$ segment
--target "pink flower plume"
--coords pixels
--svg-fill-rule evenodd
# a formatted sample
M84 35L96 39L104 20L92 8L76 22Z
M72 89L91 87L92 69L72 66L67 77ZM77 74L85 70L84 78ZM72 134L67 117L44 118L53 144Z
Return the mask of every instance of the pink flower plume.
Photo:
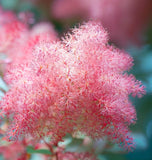
M67 34L63 40L53 43L48 40L44 40L33 46L33 50L30 50L32 57L23 65L18 65L18 68L13 71L15 80L11 88L6 94L2 101L0 106L4 113L10 117L13 116L12 124L8 132L8 136L12 139L19 139L27 135L31 136L36 140L44 136L50 136L53 143L60 141L65 134L68 133L75 134L79 132L95 138L101 138L105 136L114 141L120 143L127 148L131 148L133 143L129 133L128 126L136 121L136 112L128 97L129 95L138 96L140 97L144 92L144 88L141 83L142 82L137 81L133 75L129 75L124 72L128 70L133 66L132 58L126 53L109 45L107 33L99 23L95 22L89 22L82 25L78 28L73 29L71 34Z

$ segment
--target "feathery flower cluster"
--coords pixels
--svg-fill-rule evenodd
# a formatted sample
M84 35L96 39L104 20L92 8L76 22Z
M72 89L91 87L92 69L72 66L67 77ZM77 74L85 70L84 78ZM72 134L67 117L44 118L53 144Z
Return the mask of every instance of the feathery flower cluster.
M107 28L113 41L122 46L127 46L125 45L131 44L131 42L139 43L141 39L141 32L143 32L152 15L152 1L150 0L54 0L53 3L51 10L52 13L56 18L65 19L76 17L91 18L100 20L105 28Z
M107 136L109 139L121 144L125 147L129 148L132 144L132 139L129 134L128 126L136 121L136 112L128 97L130 95L142 97L141 96L144 92L144 88L139 81L137 81L133 75L129 75L125 72L133 66L132 59L128 54L108 44L108 38L107 34L99 22L88 22L77 28L73 29L71 34L69 33L62 41L52 42L48 40L39 41L30 51L33 56L23 65L18 65L16 69L14 69L14 77L12 76L14 82L10 90L7 92L0 105L1 108L6 115L11 118L13 115L13 120L8 132L8 136L11 139L20 139L28 135L32 136L36 141L44 136L50 136L52 143L58 143L66 133L76 134L80 132L93 138L100 138Z

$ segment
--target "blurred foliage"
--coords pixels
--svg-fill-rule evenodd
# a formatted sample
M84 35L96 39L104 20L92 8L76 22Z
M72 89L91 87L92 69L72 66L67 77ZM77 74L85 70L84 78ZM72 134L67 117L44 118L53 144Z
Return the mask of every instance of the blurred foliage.
M37 150L33 148L35 147L31 146L28 146L27 149L27 153L32 154L36 154L36 153L40 154L51 155L51 152L49 150L45 149L37 149Z

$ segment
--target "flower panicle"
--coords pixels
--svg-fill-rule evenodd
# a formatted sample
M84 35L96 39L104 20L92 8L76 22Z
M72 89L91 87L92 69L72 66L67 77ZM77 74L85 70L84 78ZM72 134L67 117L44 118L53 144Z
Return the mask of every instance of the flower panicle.
M124 73L132 67L133 61L129 54L119 50L108 44L108 38L107 33L103 28L100 23L90 21L90 22L85 23L78 28L73 29L72 33L70 33L61 41L57 41L53 43L50 40L37 42L29 52L31 52L31 58L26 61L26 65L23 65L23 74L18 71L22 68L15 68L14 76L18 77L12 85L10 90L6 94L1 103L1 107L11 119L10 111L13 115L14 121L13 119L11 131L15 131L12 136L19 138L28 134L36 140L44 136L49 136L54 144L61 140L67 133L76 134L80 132L95 139L103 138L106 135L110 140L129 148L133 147L133 142L129 132L129 125L135 122L136 118L136 112L132 104L129 99L129 95L137 95L141 96L144 92L144 88L141 83L135 79L133 75L129 75Z

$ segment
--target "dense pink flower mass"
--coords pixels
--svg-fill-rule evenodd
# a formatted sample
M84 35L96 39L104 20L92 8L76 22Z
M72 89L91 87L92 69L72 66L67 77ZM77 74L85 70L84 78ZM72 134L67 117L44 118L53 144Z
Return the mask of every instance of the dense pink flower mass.
M144 92L144 88L139 81L137 81L133 75L129 75L125 72L133 66L132 58L126 53L108 44L108 38L107 34L99 22L89 22L82 25L78 28L73 29L71 34L67 34L63 40L53 43L47 39L35 44L30 51L32 56L26 63L18 65L14 70L13 84L11 88L6 94L1 103L1 108L6 115L11 118L13 115L13 120L8 131L8 136L11 139L21 139L29 134L31 136L36 140L44 136L50 136L52 143L58 143L66 133L76 134L80 132L93 138L101 138L105 136L114 141L128 148L132 146L132 139L129 134L128 126L136 121L136 112L128 97L129 95L142 97L141 96Z
M51 10L52 13L56 18L65 19L76 17L79 17L96 19L100 20L105 28L108 30L113 41L122 46L125 46L132 43L133 42L138 43L141 39L141 34L144 30L152 15L152 1L150 0L54 0Z

